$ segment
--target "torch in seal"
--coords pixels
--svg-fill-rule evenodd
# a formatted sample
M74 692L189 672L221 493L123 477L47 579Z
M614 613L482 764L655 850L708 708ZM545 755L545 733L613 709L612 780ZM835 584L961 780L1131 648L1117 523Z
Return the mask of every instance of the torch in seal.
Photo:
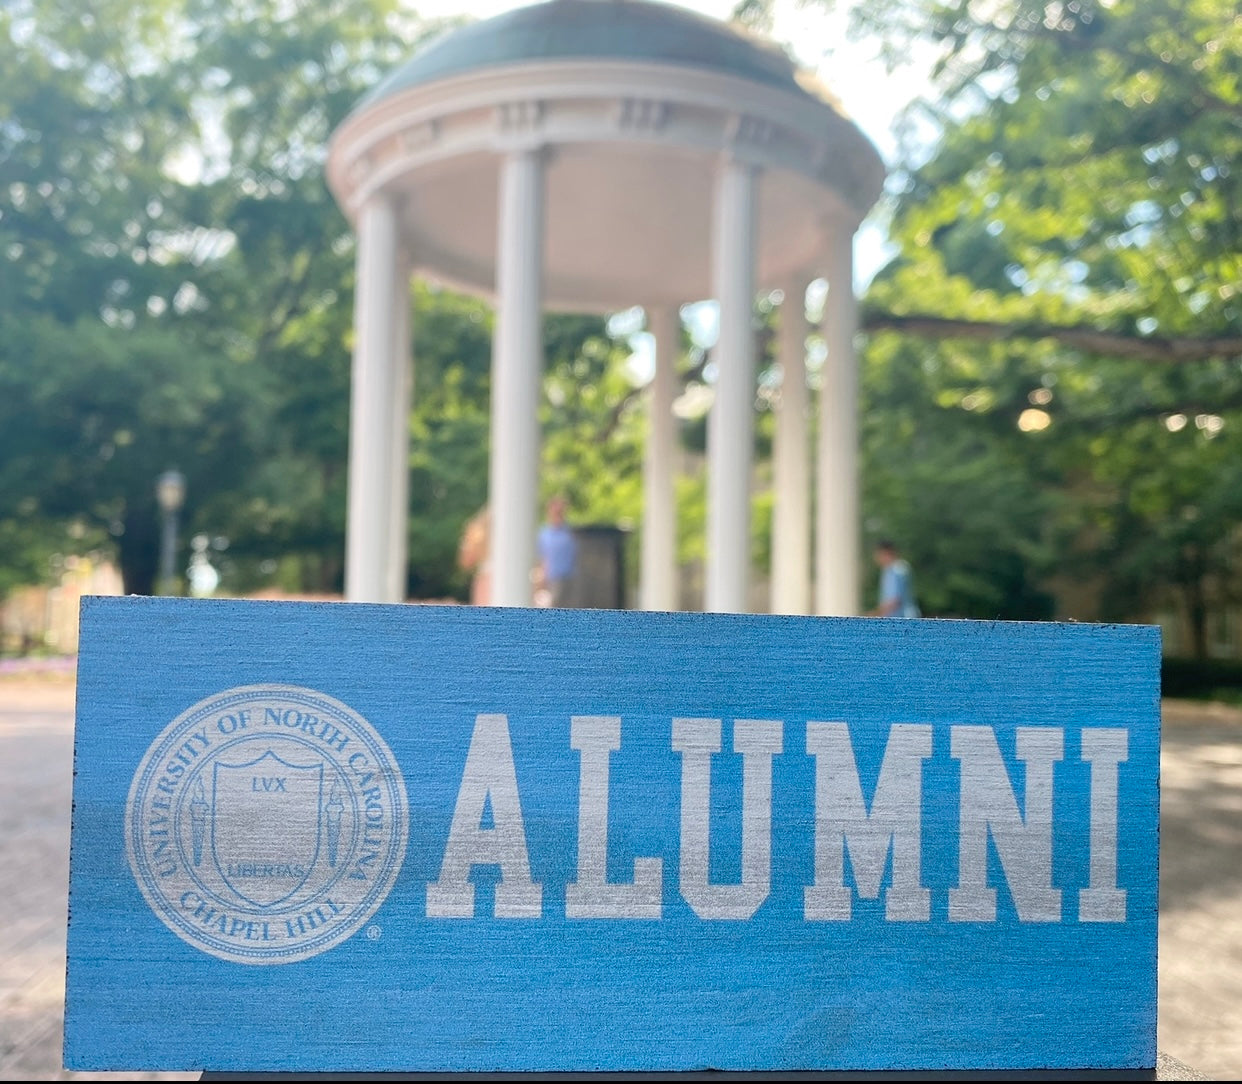
M324 804L324 812L326 816L328 858L330 867L335 867L337 860L337 856L340 834L340 825L344 804L339 795L339 782L334 781L328 801Z
M206 799L203 779L199 777L190 808L192 827L193 859L195 867L200 866L205 835L207 816L210 806Z

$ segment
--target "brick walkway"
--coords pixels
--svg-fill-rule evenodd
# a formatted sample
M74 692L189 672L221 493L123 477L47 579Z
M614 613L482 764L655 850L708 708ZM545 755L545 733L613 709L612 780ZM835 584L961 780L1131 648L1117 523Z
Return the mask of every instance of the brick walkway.
M1219 1079L1242 1078L1242 712L1213 706L1168 703L1165 709L1162 790L1159 1049L1203 1073ZM0 676L0 879L8 922L0 924L0 1079L196 1079L197 1074L123 1074L67 1073L60 1069L72 746L73 689L70 678L48 674L32 678Z

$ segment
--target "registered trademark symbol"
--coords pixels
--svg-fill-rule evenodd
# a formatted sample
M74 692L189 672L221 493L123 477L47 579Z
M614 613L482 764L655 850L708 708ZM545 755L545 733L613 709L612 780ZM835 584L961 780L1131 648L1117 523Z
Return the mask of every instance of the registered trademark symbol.
M367 928L366 933L366 938L373 941L381 938L382 931L379 925L372 925Z

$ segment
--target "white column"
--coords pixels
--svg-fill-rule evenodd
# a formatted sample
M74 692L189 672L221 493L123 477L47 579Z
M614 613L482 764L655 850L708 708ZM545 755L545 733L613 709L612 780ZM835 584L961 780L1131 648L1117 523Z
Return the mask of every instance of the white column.
M401 602L405 600L407 578L408 540L410 420L413 386L413 360L410 341L411 314L410 273L408 261L403 254L398 256L398 269L394 279L393 311L394 315L394 386L391 446L392 462L391 470L390 533L387 566L387 602Z
M392 203L379 193L371 197L358 215L355 298L355 341L352 366L346 552L345 595L349 601L383 602L388 596L386 555L390 544L389 506L392 498L391 467L392 402L395 388L393 296L397 262L396 219Z
M853 284L853 229L844 222L837 222L826 253L829 293L825 303L822 331L827 348L820 402L816 536L816 612L822 615L850 616L859 613L860 567L857 394L858 374L853 342L857 318Z
M530 574L534 565L539 444L538 406L542 376L542 280L544 224L544 163L539 150L510 151L501 162L496 292L497 296L492 368L490 473L492 604L502 606L530 606L531 600Z
M715 396L708 423L707 534L705 610L720 612L746 612L749 563L750 483L752 452L755 346L752 318L755 284L756 215L756 179L754 167L728 160L721 167L715 192L713 254L714 289L720 308L720 329L714 357L717 372Z
M675 458L676 426L672 408L676 393L676 363L680 354L681 322L678 306L669 306L648 311L648 328L655 340L655 371L651 383L648 409L649 423L644 463L644 503L641 556L641 606L647 610L672 610L677 609L676 555Z
M807 614L810 606L810 452L808 432L808 393L806 377L806 351L805 280L795 279L786 284L780 314L778 347L782 378L774 439L774 497L771 584L771 608L774 613Z

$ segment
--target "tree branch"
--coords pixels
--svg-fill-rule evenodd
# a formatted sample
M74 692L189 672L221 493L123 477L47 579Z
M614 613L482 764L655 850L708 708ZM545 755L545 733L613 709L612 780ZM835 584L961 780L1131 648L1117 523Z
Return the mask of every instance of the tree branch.
M1003 338L1050 339L1086 352L1142 360L1171 363L1200 361L1209 359L1242 357L1242 335L1207 337L1172 336L1142 336L1078 325L1067 326L1030 322L977 321L919 314L901 315L873 310L861 313L860 328L865 331L893 331L901 334L937 339L954 339L993 340Z

